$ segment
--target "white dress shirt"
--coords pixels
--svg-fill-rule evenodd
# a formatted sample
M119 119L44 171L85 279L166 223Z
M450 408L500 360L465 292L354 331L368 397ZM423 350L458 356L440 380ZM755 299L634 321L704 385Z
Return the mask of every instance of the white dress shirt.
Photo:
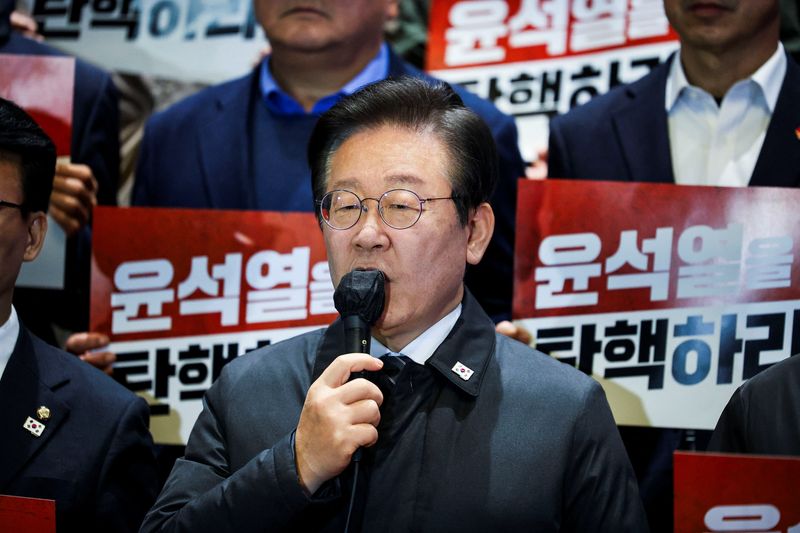
M426 330L397 353L392 352L373 337L371 343L370 354L376 357L381 357L389 352L393 355L403 355L408 357L416 363L423 365L432 356L435 351L450 333L461 313L462 306L460 303L455 309L446 315Z
M2 376L18 339L20 328L19 321L14 307L12 305L10 317L0 328L0 380Z
M775 52L750 78L738 81L727 91L720 105L704 90L689 84L678 53L672 63L666 86L666 101L671 157L675 182L679 184L732 186L741 187L747 186L753 173L785 75L787 62L783 46L779 43Z

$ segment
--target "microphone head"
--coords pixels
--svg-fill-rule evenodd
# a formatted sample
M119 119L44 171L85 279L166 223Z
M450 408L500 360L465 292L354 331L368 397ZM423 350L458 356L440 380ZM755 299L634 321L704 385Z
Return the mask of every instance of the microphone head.
M378 270L353 270L343 276L334 294L334 303L337 310L343 318L350 316L357 315L367 324L371 326L377 321L383 310L385 300L384 291L384 273Z

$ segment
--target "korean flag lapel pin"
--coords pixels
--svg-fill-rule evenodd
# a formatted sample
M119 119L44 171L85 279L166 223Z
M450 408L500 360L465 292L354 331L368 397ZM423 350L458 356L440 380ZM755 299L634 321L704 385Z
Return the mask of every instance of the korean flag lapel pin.
M49 419L51 413L49 408L43 405L38 408L36 412L37 418L40 420L36 420L31 417L27 417L23 427L33 435L37 437L41 436L46 427L42 421Z
M457 361L451 370L462 379L465 381L469 380L474 373L474 371L462 363Z
M45 425L39 421L35 420L31 417L27 417L23 427L36 437L41 436L45 428Z

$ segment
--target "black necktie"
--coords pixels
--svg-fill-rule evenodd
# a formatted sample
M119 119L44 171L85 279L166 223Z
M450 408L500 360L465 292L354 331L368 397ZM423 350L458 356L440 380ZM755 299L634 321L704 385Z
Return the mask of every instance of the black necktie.
M397 384L399 377L407 363L411 361L407 356L386 354L380 358L384 365L380 371L374 374L374 381L386 398L392 392Z

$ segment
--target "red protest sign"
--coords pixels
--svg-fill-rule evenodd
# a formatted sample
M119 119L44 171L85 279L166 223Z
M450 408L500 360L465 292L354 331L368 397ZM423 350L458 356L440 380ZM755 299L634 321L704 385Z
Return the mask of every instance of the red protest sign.
M755 456L675 452L674 457L674 492L675 496L674 525L676 533L693 533L701 531L781 531L790 533L800 529L800 458Z
M0 96L13 101L28 112L55 143L58 157L70 155L75 68L75 58L64 57L0 54Z

